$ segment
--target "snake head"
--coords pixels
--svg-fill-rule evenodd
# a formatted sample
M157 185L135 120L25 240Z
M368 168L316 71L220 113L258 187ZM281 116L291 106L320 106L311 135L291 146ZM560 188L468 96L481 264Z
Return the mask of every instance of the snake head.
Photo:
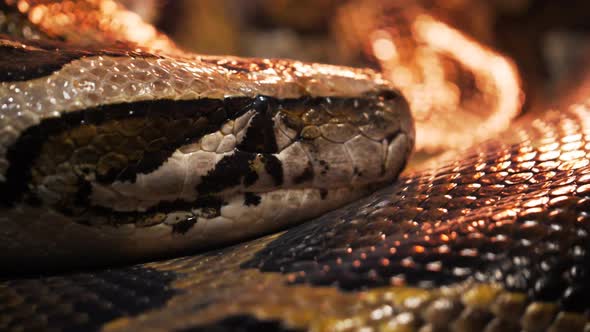
M386 90L355 97L306 97L281 99L269 96L259 95L252 98L226 98L209 117L207 123L215 122L210 117L221 117L218 130L196 137L177 147L154 167L144 168L140 175L135 171L128 177L122 168L113 173L119 176L104 183L93 183L89 199L93 204L105 208L114 205L116 213L142 218L158 216L163 224L170 224L174 233L189 233L200 223L210 228L228 228L222 234L259 234L310 218L374 190L379 185L396 178L403 167L412 148L414 133L407 103L395 90Z

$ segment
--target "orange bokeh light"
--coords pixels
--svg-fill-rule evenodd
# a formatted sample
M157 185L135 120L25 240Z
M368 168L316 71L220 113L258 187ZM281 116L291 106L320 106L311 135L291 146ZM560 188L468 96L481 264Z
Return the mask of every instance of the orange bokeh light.
M371 34L371 51L382 67L386 77L399 87L408 99L417 121L417 148L432 150L467 146L476 141L484 139L495 133L506 128L519 111L522 103L522 97L518 72L515 67L509 60L466 36L461 32L427 14L419 14L413 21L410 28L416 47L410 51L411 56L401 57L396 50L407 45L401 36L380 29ZM470 87L473 91L464 91L465 87L450 77L449 72L456 69L449 69L449 59L459 65L460 70L468 72L473 78L475 87ZM465 97L466 93L480 94L470 102Z

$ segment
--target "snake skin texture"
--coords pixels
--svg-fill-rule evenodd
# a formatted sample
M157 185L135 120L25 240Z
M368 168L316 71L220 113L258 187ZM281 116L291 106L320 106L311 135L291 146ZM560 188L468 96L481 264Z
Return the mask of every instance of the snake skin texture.
M567 108L524 116L496 138L416 164L384 188L364 198L285 231L217 250L135 265L51 274L33 274L0 278L0 331L399 331L476 331L496 332L503 331L590 331L590 106L584 103ZM49 66L38 66L35 75L70 75L72 67L80 74L90 75L94 67L116 66L117 48L106 54L86 57L66 52ZM135 60L156 75L159 65L182 71L177 65L155 57ZM226 69L244 73L244 69L211 57L210 67L220 70L219 80ZM21 81L16 87L34 78L30 72L15 68L7 79ZM30 126L31 118L3 123L2 132L11 132L8 125ZM56 84L37 93L62 98ZM127 100L118 89L109 99L114 105ZM169 43L166 38L155 33L147 37L158 45ZM323 91L332 80L315 85L311 79L308 86ZM27 51L45 53L42 40ZM147 92L172 94L173 85ZM65 98L59 102L73 109L81 106ZM87 97L85 107L97 106L101 101ZM234 80L236 89L247 85L242 77ZM21 35L28 38L37 33L32 26ZM13 235L0 228L0 238L13 239ZM13 269L20 262L16 259L5 265ZM19 246L12 252L6 257L18 257ZM20 105L13 100L4 100L3 105ZM40 109L53 110L51 101ZM254 64L262 74L264 63ZM7 41L1 47L15 48ZM57 116L47 110L46 118ZM156 88L153 81L144 88ZM35 244L23 242L24 249ZM284 93L296 91L292 85ZM51 3L43 0L26 3ZM125 224L117 229L124 234ZM353 83L344 87L358 89Z
M403 175L396 183L364 199L287 231L228 248L198 255L128 267L67 275L4 281L0 286L0 326L9 331L40 329L126 331L256 331L260 330L365 331L587 331L590 327L589 317L590 249L588 240L590 196L590 137L589 106L579 105L565 111L525 117L501 136L465 151L457 152Z

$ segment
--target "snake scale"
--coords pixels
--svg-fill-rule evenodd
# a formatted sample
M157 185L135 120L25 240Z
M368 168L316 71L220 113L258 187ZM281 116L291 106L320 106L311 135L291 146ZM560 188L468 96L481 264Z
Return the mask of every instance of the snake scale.
M413 145L414 130L406 102L396 89L371 71L289 61L196 56L179 51L168 39L113 2L105 0L58 1L24 0L3 3L0 46L0 259L3 277L0 282L0 330L13 331L469 331L590 331L590 107L582 102L562 110L526 115L501 135L463 151L451 153L395 178L404 166ZM301 225L224 248L173 258L167 256L255 237L310 218ZM150 256L150 263L128 264Z

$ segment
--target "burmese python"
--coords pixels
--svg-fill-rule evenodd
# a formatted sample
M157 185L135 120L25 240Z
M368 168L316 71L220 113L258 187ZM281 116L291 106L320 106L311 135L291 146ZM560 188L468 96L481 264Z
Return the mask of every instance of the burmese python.
M372 195L286 231L206 253L124 267L103 267L136 259L231 241L278 229L277 221L290 223L319 214L358 197L395 177L404 165L412 145L413 129L405 101L389 84L370 71L285 61L193 56L175 49L171 42L110 1L87 0L61 3L41 1L7 1L3 15L12 23L0 26L5 34L0 43L1 171L0 260L5 277L0 284L0 330L170 330L174 331L277 330L505 331L583 331L589 329L590 292L588 227L590 206L589 111L585 105L523 118L501 136L409 174ZM84 266L100 266L97 270L64 273L63 268L78 269ZM141 33L133 33L124 22L132 23Z

